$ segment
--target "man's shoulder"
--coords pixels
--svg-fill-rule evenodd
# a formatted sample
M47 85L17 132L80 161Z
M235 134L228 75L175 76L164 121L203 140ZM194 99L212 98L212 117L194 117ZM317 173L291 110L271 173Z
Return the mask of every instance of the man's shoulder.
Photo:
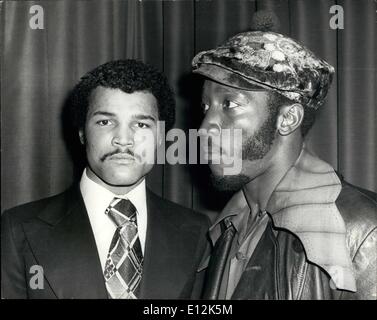
M148 201L152 201L155 206L158 206L160 212L165 215L171 221L177 221L180 226L189 226L193 227L198 226L209 228L210 224L210 220L207 216L192 209L188 208L164 198L161 197L148 189Z
M357 187L343 180L342 183L342 189L336 201L336 204L342 215L346 223L350 223L367 224L373 227L377 227L377 206L376 195L374 192Z
M376 193L355 186L343 180L342 181L342 189L336 201L336 204L346 225L348 242L353 247L357 249L371 232L377 228L377 208Z
M69 204L72 197L73 193L77 191L75 187L71 187L63 192L55 195L19 205L15 207L5 210L2 215L2 219L11 219L13 224L17 224L27 222L36 218L43 212L47 210L52 208L56 210L61 209Z

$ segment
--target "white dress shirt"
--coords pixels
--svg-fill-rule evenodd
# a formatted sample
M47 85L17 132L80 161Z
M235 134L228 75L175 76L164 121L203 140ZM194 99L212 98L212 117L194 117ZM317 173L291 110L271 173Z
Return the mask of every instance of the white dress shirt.
M104 187L95 182L88 177L85 169L82 175L80 183L80 189L90 221L96 244L102 268L104 270L106 260L110 245L116 229L115 225L105 213L106 209L114 198L114 197L127 199L131 201L136 208L137 212L137 217L138 233L141 245L142 253L144 254L145 243L147 223L147 209L146 198L145 179L131 191L124 195L117 195L108 190Z

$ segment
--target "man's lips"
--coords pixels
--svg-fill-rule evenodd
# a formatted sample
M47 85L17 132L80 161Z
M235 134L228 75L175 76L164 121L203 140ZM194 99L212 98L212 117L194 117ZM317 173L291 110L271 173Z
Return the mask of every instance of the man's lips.
M101 159L104 161L108 160L111 161L119 162L124 163L128 163L132 162L136 160L135 156L131 155L130 153L124 152L119 152L115 153L111 153L106 155Z
M108 158L108 159L115 160L132 160L136 159L132 156L128 154L117 154L113 155L109 157Z
M107 159L110 161L115 162L122 164L129 164L134 162L135 160L136 159L132 156L127 154L118 154L111 156Z
M216 146L210 146L212 147L204 148L201 151L205 160L215 160L220 159L225 156L226 156L225 152L220 147Z

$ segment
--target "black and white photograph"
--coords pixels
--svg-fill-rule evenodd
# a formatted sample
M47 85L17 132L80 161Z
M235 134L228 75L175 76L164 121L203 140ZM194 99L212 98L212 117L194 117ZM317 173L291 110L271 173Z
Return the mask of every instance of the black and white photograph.
M271 300L377 300L377 182L376 167L377 51L377 0L4 0L0 2L1 102L1 299L124 299L141 300L136 315L183 317L191 315L230 315L237 312L236 300ZM168 302L180 300L182 304L176 306Z

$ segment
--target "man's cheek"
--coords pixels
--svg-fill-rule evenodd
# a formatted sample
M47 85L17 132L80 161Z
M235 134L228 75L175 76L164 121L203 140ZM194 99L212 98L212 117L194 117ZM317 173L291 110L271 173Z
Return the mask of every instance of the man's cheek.
M134 146L133 151L136 156L136 160L141 163L154 164L157 140L155 135L152 130L141 130L135 134L134 139Z
M101 160L106 153L106 149L102 148L99 147L98 144L94 143L89 143L91 144L87 144L87 155L89 159L90 157L93 161L97 161L97 162L101 161Z
M222 157L222 161L225 165L224 170L224 175L233 175L241 173L242 161L242 142L243 138L241 129L232 129L227 132L222 131L222 146L227 152Z

